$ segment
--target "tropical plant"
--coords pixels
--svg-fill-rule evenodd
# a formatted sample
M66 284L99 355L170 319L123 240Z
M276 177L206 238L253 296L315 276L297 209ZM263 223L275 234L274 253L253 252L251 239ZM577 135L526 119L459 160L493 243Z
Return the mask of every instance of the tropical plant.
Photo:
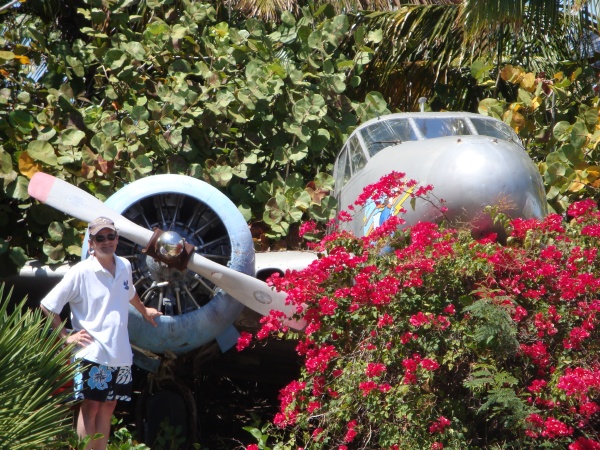
M594 54L592 39L598 27L596 2L529 1L525 2L500 1L486 2L465 0L454 2L428 1L418 5L403 4L392 11L364 13L360 23L367 30L381 30L386 39L376 48L365 74L366 83L361 88L381 91L391 107L403 110L413 110L418 107L418 97L429 97L433 109L474 110L486 87L475 83L469 69L477 60L492 70L497 91L502 88L498 76L502 67L509 64L527 67L529 71L555 73L560 62L571 61L583 67Z
M597 89L597 77L591 67L581 69L572 64L565 64L564 71L546 75L535 74L517 66L505 66L500 73L500 78L507 88L514 91L512 99L490 97L481 101L478 112L499 118L512 126L520 135L530 156L537 162L546 186L549 205L554 212L564 213L572 202L586 198L600 199L600 168L598 164L598 144L600 140L599 113L599 99ZM489 72L481 71L477 76L483 85L489 80Z
M107 450L148 450L151 448L142 443L137 442L130 431L123 424L123 419L117 419L114 415L111 420L112 430L113 430L107 444ZM67 441L71 450L85 450L89 445L92 440L102 437L100 433L83 437L79 437L74 429ZM157 445L156 450L166 450L167 447ZM161 429L166 428L161 425Z
M583 67L594 54L593 40L599 29L598 15L599 5L598 0L576 1L537 0L519 2L504 0L493 1L461 0L409 0L403 1L319 0L312 2L255 1L246 0L229 5L234 11L238 8L246 13L278 21L287 10L299 15L302 6L311 5L314 10L327 8L350 15L353 24L351 35L343 42L347 46L356 46L361 57L371 62L365 68L365 82L360 87L359 92L377 91L382 93L393 109L412 110L417 109L419 96L429 97L434 109L474 110L478 101L482 98L482 87L473 82L469 69L474 62L481 61L498 75L502 67L509 64L527 67L529 71L555 73L557 64L570 60ZM386 37L372 44L364 39L375 34Z
M51 330L49 321L45 321L40 309L33 311L26 308L25 299L17 304L10 301L11 293L5 295L3 283L0 288L0 447L4 449L62 448L72 426L72 421L68 397L72 394L62 387L73 378L74 365L69 362L71 347L64 346L58 330Z
M384 100L375 92L356 102L347 92L362 82L357 73L364 63L341 51L339 45L350 29L348 17L323 11L314 16L308 9L299 20L287 12L277 26L250 19L234 23L220 22L212 4L182 1L173 10L168 2L145 2L143 10L134 9L129 2L104 3L92 1L81 3L78 13L85 24L74 39L62 39L64 31L32 14L11 13L11 25L2 38L5 50L0 53L0 67L6 74L0 94L0 164L3 183L0 229L5 237L0 243L6 270L22 264L26 256L52 263L78 256L81 224L30 200L26 190L29 178L38 170L54 174L104 199L126 183L154 173L182 173L205 180L226 192L253 226L259 247L267 247L276 242L281 249L293 244L294 235L302 219L329 220L335 201L328 195L332 187L331 167L334 156L355 124L388 111ZM47 69L39 80L29 78L41 64Z
M380 448L389 449L548 448L578 450L600 448L598 430L600 379L598 351L600 243L600 213L593 199L570 204L567 218L552 213L544 219L512 220L494 212L498 222L506 224L509 237L506 246L495 242L495 234L474 241L469 230L456 230L425 222L401 231L401 218L363 239L341 231L324 239L319 248L323 255L306 269L271 279L274 285L287 291L290 301L302 308L308 323L304 336L287 332L290 337L299 339L297 350L303 358L302 374L280 392L280 410L273 423L288 432L273 442L274 431L254 433L259 440L254 448ZM365 189L356 207L398 188L399 173ZM257 336L258 341L283 330L277 318L269 316ZM250 336L243 335L238 348L251 344ZM413 195L429 195L426 190Z

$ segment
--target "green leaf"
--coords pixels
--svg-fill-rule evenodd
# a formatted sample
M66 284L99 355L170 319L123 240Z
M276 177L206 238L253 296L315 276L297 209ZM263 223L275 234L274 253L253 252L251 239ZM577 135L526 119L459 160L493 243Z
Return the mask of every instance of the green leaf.
M496 99L491 98L487 98L479 102L478 111L480 114L501 119L503 114L503 108L501 102Z
M18 129L21 133L28 134L34 129L34 121L32 116L27 112L23 110L17 110L11 112L8 116L10 125Z
M48 229L48 233L52 241L58 242L62 241L65 230L65 225L61 222L53 222L49 225Z
M570 138L571 130L572 128L570 123L566 121L562 121L557 123L554 127L553 132L554 137L558 140L562 142L567 142Z
M122 48L128 53L135 59L139 61L144 61L146 57L146 50L143 45L139 42L127 42L122 45Z
M258 201L265 202L273 196L274 192L273 186L267 181L263 181L258 184L256 188L255 195Z
M46 141L35 140L28 144L27 151L30 157L35 160L43 162L51 166L57 166L57 157L55 153L54 149L52 145Z
M470 69L471 71L471 75L480 83L484 82L489 76L489 72L494 66L485 60L477 60L472 64Z
M102 130L107 136L112 137L116 137L120 135L121 131L120 125L118 121L111 121L106 123L102 126Z
M334 187L335 180L331 174L324 172L319 172L316 176L314 180L316 185L320 188L326 190L332 191Z
M546 173L544 176L547 180L550 185L553 185L558 180L563 178L566 173L566 167L558 161L554 163L549 165L548 166Z
M0 51L0 61L3 63L7 63L5 62L11 61L15 58L15 54L13 52L2 50L4 51Z
M85 136L85 134L83 131L73 128L69 128L62 132L60 140L63 145L73 146L77 146Z
M584 152L582 148L578 147L568 144L561 146L559 153L562 153L566 158L575 168L579 168L580 165L584 164Z
M152 170L152 163L150 159L145 155L138 155L133 161L133 163L136 169L142 174L146 174L151 172Z
M84 77L85 75L85 71L84 64L79 60L78 59L71 56L67 56L66 59L70 66L70 70L78 77Z
M282 23L288 27L294 27L296 24L296 20L294 16L291 12L287 11L283 11L281 15L281 19Z
M381 94L377 92L371 92L367 94L364 102L360 104L356 109L356 111L359 116L361 121L366 121L372 118L377 117L381 115L389 113L386 102Z
M289 191L298 191L304 189L305 183L304 178L301 174L297 173L290 173L286 179L282 187L287 196Z
M326 85L336 94L342 94L346 89L346 81L344 75L339 73L329 77L326 81Z
M54 244L50 242L45 242L43 246L43 250L44 254L48 257L50 263L52 264L60 262L65 258L66 254L62 243Z
M311 152L315 153L320 151L326 148L330 141L331 136L328 130L323 128L319 128L316 133L312 135L310 140L309 145Z
M104 63L112 70L116 70L121 68L124 64L127 59L125 52L121 50L113 48L107 51L104 59Z
M0 255L6 253L10 247L10 246L9 242L1 238L0 239Z
M38 132L37 136L38 140L47 141L49 141L56 136L57 132L55 128L51 127L45 127L40 130L38 128ZM65 130L65 132L75 129L70 128L70 129Z
M336 215L337 200L332 196L327 196L322 199L321 200L320 204L311 204L311 207L309 211L309 214L311 218L321 222L327 222L332 219Z
M9 174L13 172L13 166L11 156L8 152L4 151L0 145L0 173L3 174Z
M181 145L183 138L183 131L180 129L175 129L174 131L169 134L168 142L174 147L178 147Z
M529 107L532 105L532 94L523 89L519 89L518 92L518 100L526 106Z
M23 267L29 258L24 249L20 247L11 247L9 253L9 257L12 262L18 267Z
M600 112L599 108L590 108L585 111L584 115L584 119L586 126L590 128L594 128L598 122L598 116Z
M373 51L369 50L365 51L364 49L361 51L357 52L357 53L354 59L354 63L359 66L363 66L368 64L372 59L374 55L373 56Z
M298 192L294 194L294 206L299 209L303 211L307 211L311 205L311 198L307 191L301 190L303 191ZM300 221L301 217L296 220L296 221Z
M17 100L22 104L28 104L31 100L31 96L29 92L20 92L17 96Z
M213 182L220 186L224 187L228 185L231 180L233 176L233 171L231 167L223 165L216 165L209 168L208 171L209 176Z
M131 114L131 119L135 121L145 120L143 121L145 121L149 119L150 115L147 109L143 106L136 106L132 109Z
M298 162L304 159L308 156L308 149L309 149L308 145L303 143L299 143L289 149L289 153L288 158L290 161Z
M367 41L371 43L376 44L380 43L383 39L383 37L384 33L382 29L376 29L374 30L370 30L368 34Z
M570 136L570 141L573 146L578 149L582 148L586 145L588 138L588 134L586 126L583 122L577 121L573 126Z
M168 35L169 31L169 27L166 23L162 22L159 18L159 20L154 21L149 25L146 28L145 33L149 33L154 36Z

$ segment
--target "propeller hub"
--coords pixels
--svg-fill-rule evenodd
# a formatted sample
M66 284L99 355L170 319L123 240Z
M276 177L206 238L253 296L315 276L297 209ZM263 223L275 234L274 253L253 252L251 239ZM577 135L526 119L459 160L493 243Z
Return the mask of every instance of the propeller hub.
M173 231L168 231L161 234L157 241L156 246L157 251L165 261L175 261L182 253L185 247L185 240L177 233Z

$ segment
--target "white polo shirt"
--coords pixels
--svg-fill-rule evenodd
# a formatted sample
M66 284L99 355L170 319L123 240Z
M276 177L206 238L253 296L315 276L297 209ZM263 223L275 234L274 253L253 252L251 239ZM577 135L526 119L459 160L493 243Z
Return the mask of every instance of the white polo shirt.
M76 331L84 329L93 337L93 343L77 351L75 357L110 366L128 366L132 364L132 354L127 327L130 301L135 296L130 261L115 255L116 268L114 277L92 256L74 266L40 303L50 311L59 314L67 303L70 303L72 328Z

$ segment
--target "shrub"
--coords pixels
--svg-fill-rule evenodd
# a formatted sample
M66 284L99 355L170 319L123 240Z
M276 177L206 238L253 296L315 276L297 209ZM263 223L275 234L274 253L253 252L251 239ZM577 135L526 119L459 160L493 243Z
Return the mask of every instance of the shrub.
M599 428L600 365L598 361L599 274L600 214L594 201L588 200L572 204L564 217L552 214L541 220L506 220L508 243L500 245L492 234L477 242L467 230L458 230L431 223L420 223L407 230L394 229L362 239L341 231L325 238L320 245L321 257L305 270L271 280L277 288L288 291L290 300L301 306L309 323L296 348L304 360L301 376L282 389L275 424L287 432L285 448L373 448L396 449L537 448L600 449ZM257 340L282 330L278 320L266 317ZM250 343L246 335L238 347ZM283 437L275 448L283 448Z
M17 304L10 302L10 293L4 297L4 284L0 289L0 448L5 449L59 448L63 446L72 424L69 406L66 402L69 392L62 387L73 377L74 365L69 363L71 347L63 346L57 330L50 330L51 321L44 321L41 310L28 311L24 300Z

